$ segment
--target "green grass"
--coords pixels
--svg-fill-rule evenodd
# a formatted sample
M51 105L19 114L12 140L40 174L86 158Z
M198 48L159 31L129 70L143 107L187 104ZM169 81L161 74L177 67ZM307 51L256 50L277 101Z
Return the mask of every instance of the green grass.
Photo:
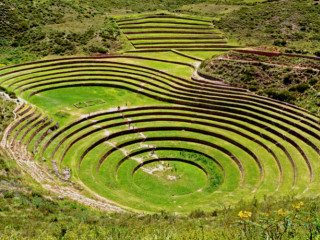
M274 234L283 239L312 239L319 235L318 199L311 200L319 195L320 178L319 150L320 142L319 117L309 112L284 103L266 98L210 80L195 80L190 77L201 62L173 52L125 53L134 48L121 32L114 40L103 41L100 34L119 30L114 19L138 18L154 14L172 14L164 11L152 12L157 4L160 9L175 8L177 12L191 13L200 12L211 17L180 15L194 20L152 18L128 21L142 23L137 25L146 27L156 25L145 21L170 21L175 24L155 24L159 26L185 26L214 18L220 29L227 29L241 14L245 5L250 17L258 9L284 3L268 3L262 0L201 1L191 2L187 0L172 2L167 0L160 3L141 1L134 6L134 1L126 4L116 1L112 7L106 2L97 1L90 7L80 8L77 3L61 2L69 7L67 13L54 4L41 12L48 12L48 21L53 19L49 10L62 11L65 15L61 22L40 24L46 34L54 34L42 41L60 42L69 33L77 33L81 41L69 41L76 44L76 52L50 54L44 59L53 59L51 63L37 63L0 70L0 81L6 81L1 85L6 93L16 94L26 102L22 112L32 106L31 111L22 116L12 114L14 104L0 99L0 137L9 124L9 129L23 117L35 111L33 116L25 119L12 130L5 147L12 159L21 160L26 153L49 173L53 173L53 160L57 162L60 173L64 167L71 168L71 181L83 196L96 199L98 195L127 210L130 214L109 214L98 212L68 200L60 200L20 170L16 163L0 152L0 238L31 239L100 239L104 238L121 239L267 239L278 239ZM207 46L206 40L173 40L179 34L135 34L128 37L167 36L169 40L133 40L132 44L150 42L142 47L175 45L176 41L182 42L183 47L194 41L201 46ZM41 58L32 54L22 54L28 44L12 53L8 45L1 57L6 65ZM75 54L81 56L104 51L101 47L106 47L111 52L119 51L125 55L110 58L63 60L57 58L59 54ZM105 16L101 15L115 7L120 7L118 14L147 7L151 12L139 14ZM224 51L182 51L183 54L204 59L219 55ZM312 97L312 107L317 108L316 83L305 93L314 92L300 102L307 104ZM243 39L232 38L225 44L236 46L248 40L245 29L240 34ZM282 63L317 68L317 62L295 62L284 58ZM252 216L248 218L237 218L238 211L252 211ZM64 87L31 95L35 91L52 86ZM301 210L293 210L291 205L301 201L305 203ZM212 69L211 60L200 64L201 69ZM306 43L305 39L298 44L310 50L312 41ZM232 80L238 79L245 70L242 63L240 73L234 74ZM114 86L89 86L88 83L108 83ZM95 35L84 43L80 42L88 37L91 27ZM30 37L38 27L23 32ZM236 23L250 21L246 15ZM279 209L290 210L284 217ZM34 14L34 8L30 8L27 18ZM300 6L299 2L293 1L290 6ZM41 6L47 6L51 1L43 1ZM302 88L294 84L295 92ZM58 182L61 186L68 187L67 183ZM66 86L71 79L74 86ZM86 105L90 101L101 104ZM180 34L188 37L201 35ZM32 47L42 43L37 40ZM220 33L215 27L211 29L215 32ZM273 58L267 63L275 63ZM306 162L310 162L311 172ZM53 128L58 122L58 129ZM130 32L139 30L122 30Z
M170 162L167 167L164 163L164 167L171 168L175 170L167 170L155 172L154 174L149 174L140 169L136 172L132 181L136 185L144 191L153 193L151 194L162 195L177 196L182 195L189 194L196 191L201 189L206 183L206 176L200 169L193 167L187 165L179 162ZM150 170L159 167L159 164L154 163L144 167Z
M53 122L45 128L31 141L28 150L33 153L32 157L37 160L47 159L47 165L52 168L52 160L56 161L60 170L68 166L72 171L72 181L83 187L83 194L91 198L94 192L126 209L134 211L158 212L163 211L188 213L200 208L211 210L234 204L242 200L255 198L260 201L267 195L282 197L290 194L296 196L314 196L319 186L319 168L317 147L319 143L318 117L306 111L249 93L236 88L232 89L212 81L196 81L190 78L199 62L173 52L149 53L130 53L109 58L70 59L64 60L54 59L49 63L38 63L1 70L3 86L16 93L31 104L38 107L37 114L41 113L40 119L47 117ZM32 123L29 118L21 122L8 137L11 142L18 131L12 151L22 149L35 131L44 123L27 132ZM168 161L163 163L164 169L150 174L143 170L159 167L159 163L151 163L139 168L140 164L159 157L174 159L180 158L188 162ZM222 52L182 51L188 55L204 58L208 58ZM42 140L37 151L33 152L34 145L57 121L60 127L49 134ZM78 109L75 104L101 99L104 103ZM42 92L32 95L35 91L44 89L54 86L62 88ZM311 173L305 161L309 161L314 177L310 183ZM160 107L160 109L137 109L145 106ZM111 86L91 86L88 84L114 84ZM81 119L80 123L65 130L69 125ZM51 138L57 133L61 134L51 142ZM95 113L105 114L91 118ZM151 156L153 148L156 156ZM110 156L105 154L112 149ZM228 41L229 45L237 43ZM34 70L29 67L40 67ZM135 155L124 159L128 155Z

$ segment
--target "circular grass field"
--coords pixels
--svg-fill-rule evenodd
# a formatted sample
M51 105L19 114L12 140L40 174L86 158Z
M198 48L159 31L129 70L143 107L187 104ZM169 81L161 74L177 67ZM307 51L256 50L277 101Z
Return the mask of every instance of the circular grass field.
M61 175L64 167L70 168L73 181L126 209L155 212L163 210L181 212L188 212L198 208L209 210L254 197L261 199L266 195L285 196L289 194L297 197L318 195L320 184L320 134L319 117L296 106L252 94L243 89L231 87L222 82L202 78L194 74L198 61L178 54L177 58L168 60L166 53L159 53L157 58L133 53L125 55L111 55L100 57L78 57L40 61L0 69L0 84L19 95L25 102L16 109L16 121L10 125L3 142L21 159L26 151L39 161L45 160L51 168L57 168ZM193 20L185 19L190 25Z

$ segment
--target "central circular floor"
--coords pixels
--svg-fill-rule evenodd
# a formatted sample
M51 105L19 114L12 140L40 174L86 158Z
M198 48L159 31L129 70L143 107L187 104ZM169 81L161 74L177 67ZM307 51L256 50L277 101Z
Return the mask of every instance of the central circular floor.
M178 196L192 193L198 191L205 187L208 183L208 173L200 166L196 164L186 160L166 160L162 161L156 160L147 163L138 167L134 173L133 178L133 182L139 187L147 192L152 192L152 194L172 196Z

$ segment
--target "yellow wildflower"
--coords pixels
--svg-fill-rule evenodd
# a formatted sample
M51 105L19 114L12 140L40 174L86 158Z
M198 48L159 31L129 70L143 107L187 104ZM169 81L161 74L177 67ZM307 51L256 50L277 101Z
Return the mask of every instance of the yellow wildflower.
M299 202L301 203L294 204L292 205L295 210L297 211L303 206L303 202Z
M242 219L244 219L251 218L252 214L251 212L247 211L240 211L238 214L238 216Z
M283 216L289 213L289 211L284 211L283 209L279 209L278 212L279 215Z
M310 214L307 219L308 223L312 222L311 221Z
M279 209L278 212L279 215L284 215L284 213L283 209Z
M270 216L269 213L265 213L267 212L263 213L263 214L265 217L269 217Z

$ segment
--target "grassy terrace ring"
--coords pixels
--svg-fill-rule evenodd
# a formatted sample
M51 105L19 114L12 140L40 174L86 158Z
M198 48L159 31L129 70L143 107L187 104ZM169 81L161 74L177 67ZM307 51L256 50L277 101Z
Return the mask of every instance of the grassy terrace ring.
M15 159L26 161L36 160L48 165L60 179L65 179L65 168L71 168L71 181L82 185L88 195L94 192L127 210L157 212L162 210L186 213L199 208L210 210L237 202L242 199L262 199L266 195L284 196L290 194L297 197L318 195L320 184L320 134L319 117L296 106L252 94L246 90L229 86L221 81L197 75L196 66L200 65L200 52L194 51L196 55L190 56L173 51L152 53L126 53L122 55L108 55L97 57L78 57L44 60L0 69L0 85L14 92L25 101L15 109L16 119L6 130L1 143ZM212 28L211 23L202 19L158 15L124 19L116 22L126 31L137 31L132 26L153 26L157 22L156 26L178 26L183 25L198 28ZM138 46L167 46L180 44L193 47L198 40L179 40L176 44L172 39L162 43L158 40L137 41L132 43ZM211 46L211 40L199 40L201 46ZM190 31L202 31L197 28Z
M169 51L173 49L184 52L190 52L192 56L197 56L199 52L206 52L225 51L230 48L237 48L237 46L227 42L225 38L217 31L209 20L201 19L197 18L164 14L159 14L157 15L148 15L141 17L120 18L117 21L119 27L130 42L134 48L134 50L128 51L132 53L136 52L140 53L161 52Z

